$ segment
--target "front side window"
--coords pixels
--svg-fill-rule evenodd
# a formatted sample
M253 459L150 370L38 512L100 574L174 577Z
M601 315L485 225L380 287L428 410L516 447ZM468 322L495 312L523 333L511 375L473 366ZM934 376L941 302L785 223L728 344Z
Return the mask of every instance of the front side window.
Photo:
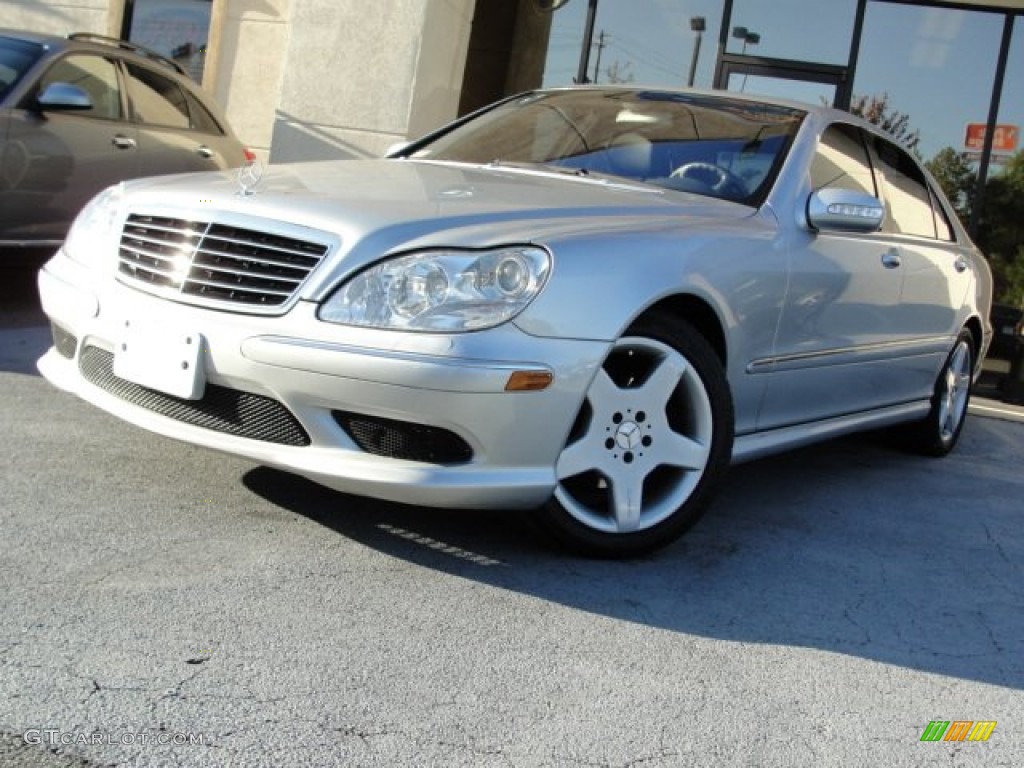
M923 173L909 154L894 143L878 136L872 136L872 142L876 159L876 167L884 182L885 200L887 211L885 231L936 239L936 225L931 203L931 196Z
M187 102L182 88L171 79L143 67L127 63L129 99L134 116L138 122L157 126L187 129L191 124Z
M838 123L830 126L822 135L811 165L811 181L813 189L833 188L854 191L873 196L878 196L863 135L860 129L848 124Z
M86 116L114 120L122 119L122 111L120 91L115 64L101 56L82 54L73 54L61 59L52 66L41 79L39 85L39 93L53 83L67 83L81 88L88 96L92 105L90 109L75 112Z
M805 113L791 108L713 96L624 89L540 92L509 101L459 126L424 145L414 145L411 158L478 164L496 163L545 166L579 174L606 174L670 189L719 197L755 206L764 199Z

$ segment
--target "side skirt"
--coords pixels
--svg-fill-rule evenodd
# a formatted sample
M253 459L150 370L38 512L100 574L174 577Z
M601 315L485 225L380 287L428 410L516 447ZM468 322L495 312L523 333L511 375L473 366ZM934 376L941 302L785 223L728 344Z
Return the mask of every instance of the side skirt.
M851 433L881 428L926 417L931 407L930 401L924 400L867 412L838 417L823 421L737 436L734 443L731 464L737 464Z

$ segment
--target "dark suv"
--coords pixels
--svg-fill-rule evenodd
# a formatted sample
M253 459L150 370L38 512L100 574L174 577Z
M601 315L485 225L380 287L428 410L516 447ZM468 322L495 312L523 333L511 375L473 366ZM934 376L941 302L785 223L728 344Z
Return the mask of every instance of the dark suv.
M1021 325L1024 320L1024 311L1020 308L1003 304L992 304L990 318L993 329L993 339L988 353L991 358L1010 359L1014 356L1019 337L1023 338Z
M63 239L75 215L94 194L117 181L150 175L223 169L242 165L254 155L237 139L212 99L195 85L175 62L147 49L119 40L88 34L72 34L67 38L0 29L0 250L21 246L57 246Z

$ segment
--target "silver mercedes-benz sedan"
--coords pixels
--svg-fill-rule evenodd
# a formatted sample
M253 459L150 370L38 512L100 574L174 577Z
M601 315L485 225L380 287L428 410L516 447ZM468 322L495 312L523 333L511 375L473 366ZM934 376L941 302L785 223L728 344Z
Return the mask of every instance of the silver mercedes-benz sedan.
M38 276L43 305L53 324L53 346L38 363L48 380L123 419L158 433L288 470L346 492L432 507L530 508L561 541L590 554L627 557L667 544L694 523L729 464L853 431L889 427L924 454L943 455L952 449L964 424L971 384L989 341L991 274L935 183L910 154L868 123L832 109L718 93L593 87L532 92L500 102L379 159L284 166L133 181L108 188L83 209L63 246Z

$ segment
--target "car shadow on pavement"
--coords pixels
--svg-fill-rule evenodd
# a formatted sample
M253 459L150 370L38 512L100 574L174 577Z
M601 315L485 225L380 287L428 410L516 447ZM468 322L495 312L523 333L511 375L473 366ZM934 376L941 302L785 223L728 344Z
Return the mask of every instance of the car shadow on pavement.
M0 371L37 375L35 363L52 343L47 320L41 309L36 284L36 262L14 265L0 264ZM11 257L8 253L0 250L0 258ZM35 253L35 259L42 264L42 257Z
M1020 485L976 458L980 454L999 461L998 433L988 420L973 419L962 438L979 450L956 453L943 461L919 458L880 445L878 436L855 437L733 468L717 501L698 525L678 543L650 557L619 562L581 559L555 549L531 527L526 513L423 509L347 496L277 470L260 468L245 474L245 486L261 497L366 546L409 563L603 616L689 635L739 642L812 648L950 676L1024 690L1024 577L1024 555L1018 512ZM982 498L964 485L964 475L973 475L985 492Z

